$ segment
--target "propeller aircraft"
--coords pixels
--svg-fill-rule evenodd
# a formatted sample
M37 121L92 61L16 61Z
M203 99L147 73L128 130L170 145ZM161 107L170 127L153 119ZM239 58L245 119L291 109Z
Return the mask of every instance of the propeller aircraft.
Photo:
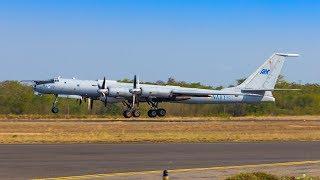
M157 117L164 117L167 111L158 105L163 102L194 104L208 104L231 103L248 103L275 102L275 99L272 94L273 91L282 90L291 90L289 89L275 89L275 85L279 76L285 60L288 57L296 57L300 55L294 54L275 53L266 61L240 85L233 87L225 88L221 90L213 90L181 87L177 86L140 84L139 79L135 75L132 83L124 83L105 79L101 80L85 80L57 78L46 80L32 80L33 88L36 94L52 94L56 96L52 106L52 112L56 113L60 112L57 106L58 98L68 98L77 99L81 105L82 101L88 101L88 107L92 109L94 100L98 100L103 102L105 106L110 103L123 103L124 107L123 115L125 118L140 117L139 103L146 103L151 106L148 112L148 116L152 118Z

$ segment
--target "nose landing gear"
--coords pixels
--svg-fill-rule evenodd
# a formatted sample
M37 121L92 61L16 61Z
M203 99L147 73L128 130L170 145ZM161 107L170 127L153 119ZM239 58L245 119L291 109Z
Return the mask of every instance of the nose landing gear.
M59 108L57 107L52 107L52 111L51 109L52 113L57 114L59 112Z
M59 111L59 109L56 105L58 101L58 95L55 95L55 99L53 103L52 110L51 108L52 113L57 114Z

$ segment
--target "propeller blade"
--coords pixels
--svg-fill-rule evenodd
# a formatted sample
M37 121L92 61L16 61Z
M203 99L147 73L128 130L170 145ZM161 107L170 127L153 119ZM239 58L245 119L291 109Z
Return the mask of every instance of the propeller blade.
M108 92L108 90L106 86L106 78L104 77L102 85L100 86L99 82L98 85L98 92L104 97L106 97L106 95Z
M137 78L135 74L134 77L133 88L136 89L137 87Z
M104 76L102 87L102 89L106 89L106 78Z

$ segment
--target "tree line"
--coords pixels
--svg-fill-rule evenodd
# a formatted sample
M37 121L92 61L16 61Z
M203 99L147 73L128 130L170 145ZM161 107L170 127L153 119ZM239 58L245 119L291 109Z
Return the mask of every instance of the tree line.
M254 115L258 116L267 115L320 115L320 84L301 84L285 81L282 77L277 83L276 88L291 89L301 89L301 91L278 91L273 93L276 100L275 104L271 102L259 104L229 104L207 105L192 105L182 104L162 103L161 107L166 108L168 112L168 115L177 116L237 116ZM0 83L0 113L5 115L12 114L20 115L27 114L33 114L46 115L51 114L51 108L54 97L51 95L35 96L31 87L23 85L16 81L5 81ZM67 114L80 116L85 115L122 116L122 104L108 104L106 109L100 101L95 101L94 107L90 112L85 103L79 104L79 102L73 99L64 99L60 98L58 105L60 109L60 114ZM204 85L198 82L194 83L191 83L183 81L178 81L173 78L169 78L167 81L147 82L143 82L148 84L175 85L185 87L211 89L219 89L223 88L222 86L216 87ZM143 114L145 115L150 106L143 103L140 107ZM125 79L120 82L131 82L133 80ZM238 79L237 84L241 83L244 79Z

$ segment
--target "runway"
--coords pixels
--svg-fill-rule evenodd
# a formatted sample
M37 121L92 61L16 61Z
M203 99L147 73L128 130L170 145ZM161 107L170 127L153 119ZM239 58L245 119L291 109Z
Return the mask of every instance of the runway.
M252 164L276 163L294 161L320 160L320 142L260 142L258 143L223 143L201 144L96 144L42 145L0 145L0 177L6 179L46 178L50 177L71 176L104 173L157 170L170 169L195 168L201 168L217 166L228 166Z

